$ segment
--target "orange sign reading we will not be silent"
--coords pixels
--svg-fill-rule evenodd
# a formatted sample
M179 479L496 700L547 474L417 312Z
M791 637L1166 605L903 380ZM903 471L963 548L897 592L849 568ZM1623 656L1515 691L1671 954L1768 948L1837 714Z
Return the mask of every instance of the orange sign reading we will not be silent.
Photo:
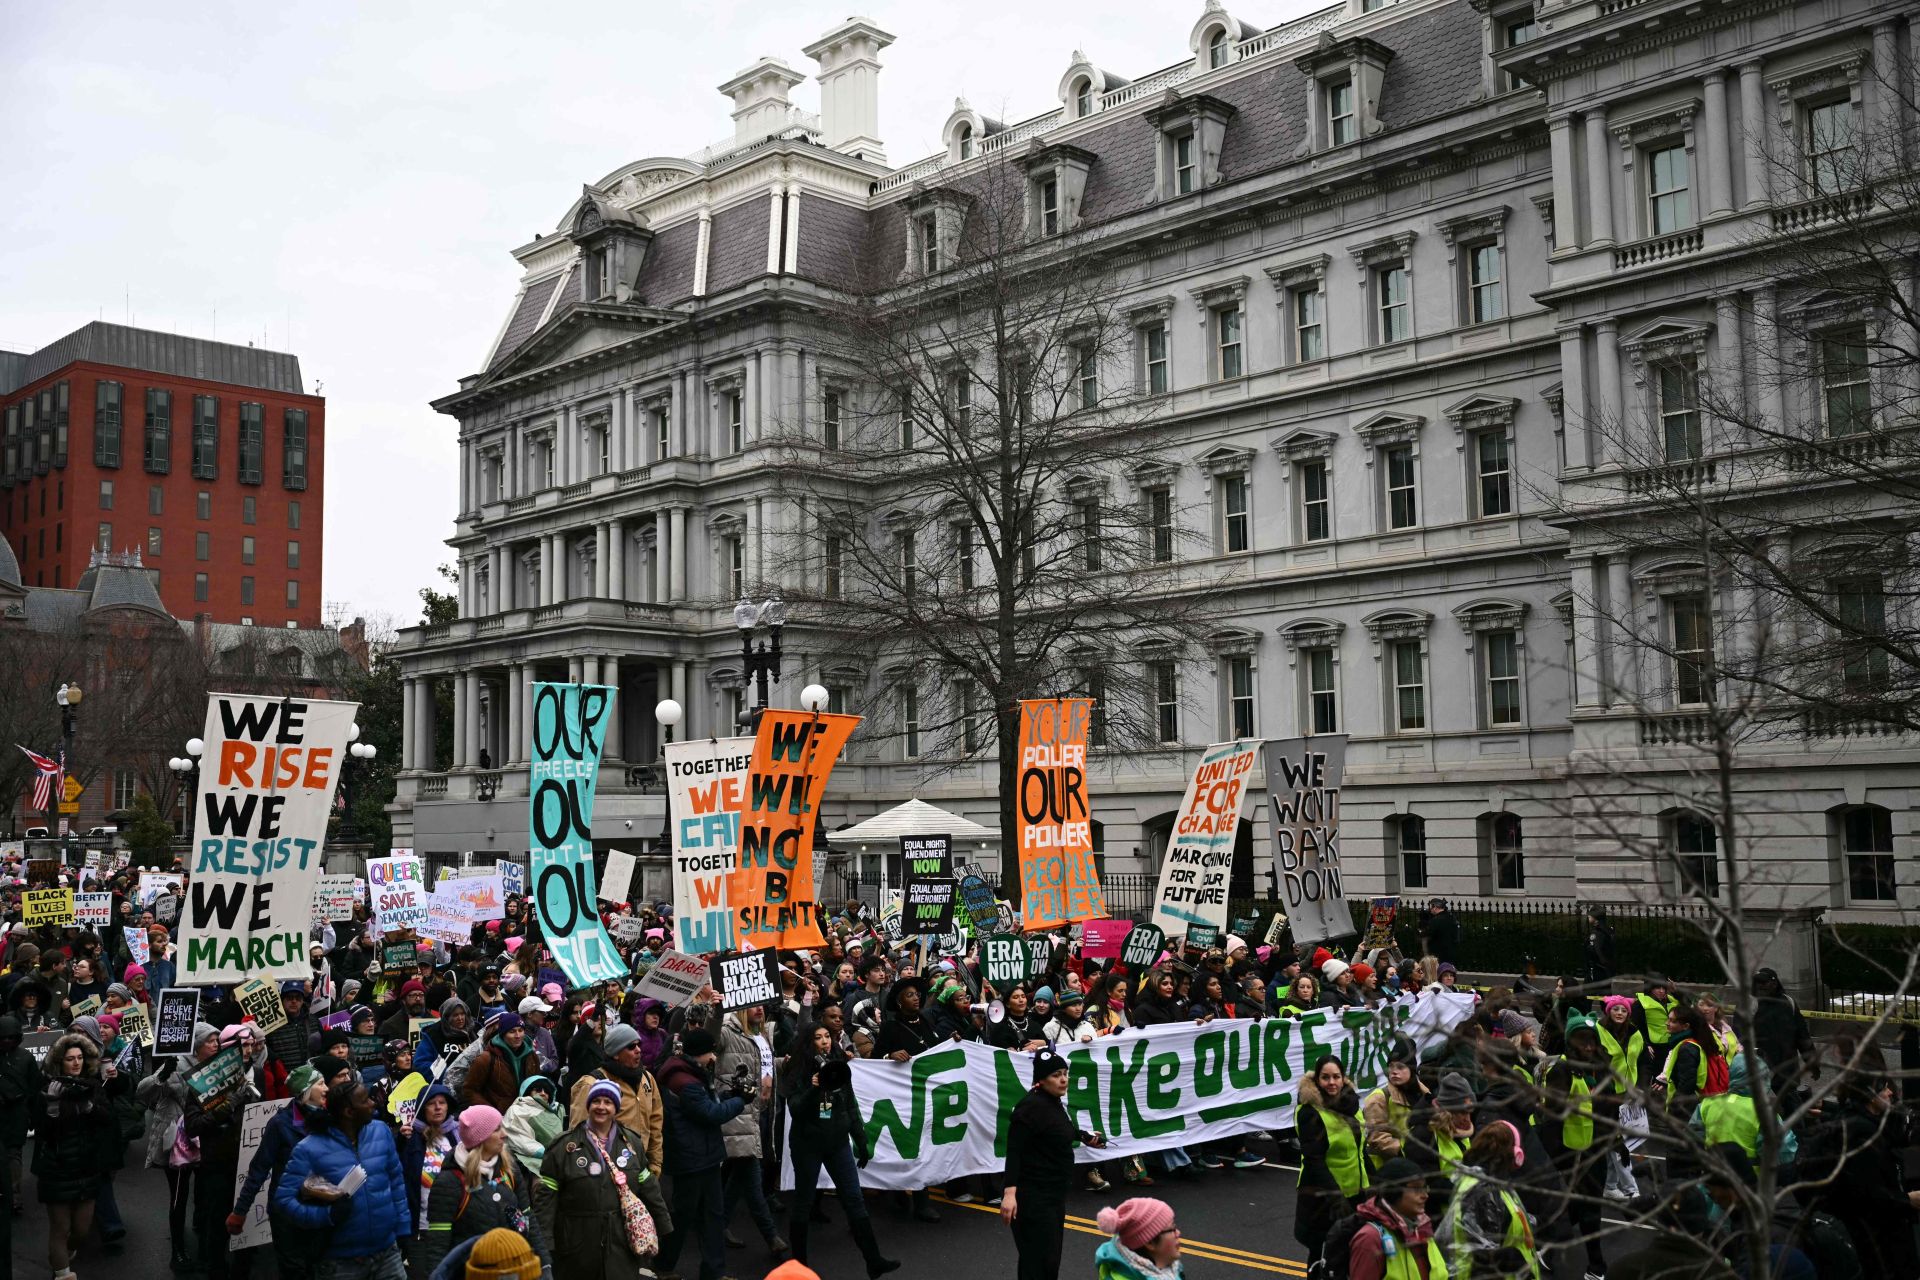
M735 946L741 948L823 946L815 884L813 838L821 798L837 758L861 717L768 709L763 713L753 746L735 870L728 875L728 894L735 916Z

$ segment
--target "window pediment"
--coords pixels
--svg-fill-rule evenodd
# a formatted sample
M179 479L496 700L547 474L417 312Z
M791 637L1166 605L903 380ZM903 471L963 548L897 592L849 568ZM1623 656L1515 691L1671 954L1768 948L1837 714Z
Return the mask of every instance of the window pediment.
M1213 633L1206 640L1207 651L1216 656L1252 656L1262 639L1258 632L1238 628L1228 628Z
M1511 429L1520 403L1517 398L1475 395L1449 406L1444 411L1458 432L1473 431L1497 427Z
M1664 363L1691 360L1697 363L1705 363L1709 339L1714 331L1711 324L1661 317L1619 340L1619 349L1628 356L1637 381L1644 383L1647 367Z
M1156 298L1140 301L1129 305L1126 310L1127 315L1135 328L1144 328L1155 324L1164 323L1169 319L1176 300L1170 295L1164 295Z
M1355 434L1371 446L1378 447L1391 444L1410 443L1416 440L1425 422L1424 416L1387 411L1375 414L1352 427Z
M1691 131L1694 118L1700 111L1701 102L1697 97L1665 106L1650 112L1610 122L1609 128L1621 146L1631 154L1633 149L1660 138Z
M1450 248L1460 241L1479 239L1500 234L1503 230L1510 211L1506 205L1500 205L1490 209L1480 210L1445 220L1439 224L1443 239Z
M1249 276L1241 275L1200 285L1190 289L1189 294L1206 311L1232 304L1244 304L1250 282Z
M1377 653L1382 645L1389 642L1408 641L1424 641L1430 633L1433 617L1431 613L1420 610L1393 609L1375 613L1362 620Z
M1071 500L1084 501L1101 497L1109 491L1109 478L1103 475L1080 474L1069 477L1064 481L1063 488Z
M1290 653L1305 649L1337 649L1346 624L1338 621L1314 618L1309 618L1290 623L1280 629L1280 637Z
M719 511L711 515L707 523L709 530L716 536L737 536L744 532L745 520L739 513L731 511Z
M1140 491L1172 485L1177 477L1178 468L1174 464L1163 462L1148 462L1140 465L1133 469L1131 476L1134 487Z
M1471 602L1456 608L1452 612L1464 631L1473 634L1496 631L1508 631L1521 632L1529 607L1527 603L1507 600L1484 600Z
M1272 441L1269 445L1275 453L1290 462L1330 457L1337 440L1332 434L1302 429Z
M1417 231L1404 230L1365 243L1349 246L1348 250L1357 267L1366 269L1392 262L1406 260L1410 255L1412 245L1417 238Z
M1277 290L1284 291L1310 284L1323 285L1331 258L1326 254L1320 254L1312 257L1283 265L1265 268L1265 272Z
M1243 474L1250 470L1256 454L1252 449L1222 446L1209 452L1198 459L1199 466L1212 476Z

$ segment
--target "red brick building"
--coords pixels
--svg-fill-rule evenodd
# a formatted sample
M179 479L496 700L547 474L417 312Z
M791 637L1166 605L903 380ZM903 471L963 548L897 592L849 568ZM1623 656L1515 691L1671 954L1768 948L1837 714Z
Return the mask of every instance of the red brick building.
M105 323L92 323L32 354L0 353L0 534L12 545L25 586L56 588L76 585L95 550L138 553L168 613L182 619L317 628L322 614L324 399L305 393L297 356Z

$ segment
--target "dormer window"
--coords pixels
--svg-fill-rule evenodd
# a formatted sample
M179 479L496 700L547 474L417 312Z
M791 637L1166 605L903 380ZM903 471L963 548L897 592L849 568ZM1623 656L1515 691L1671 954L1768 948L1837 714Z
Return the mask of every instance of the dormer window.
M1216 69L1225 65L1229 59L1230 47L1226 31L1217 29L1208 41L1208 65L1210 69Z
M1296 154L1346 145L1377 135L1385 127L1378 113L1386 69L1394 56L1393 51L1364 36L1338 40L1323 32L1315 50L1296 59L1296 66L1306 75L1309 128Z
M916 189L916 193L906 206L906 248L903 278L930 277L953 267L959 258L958 245L967 214L966 198L946 189Z
M1176 194L1189 194L1196 188L1196 171L1193 136L1190 132L1173 139Z
M1501 47L1508 49L1516 48L1532 41L1539 33L1538 24L1531 10L1503 15L1499 20ZM1512 73L1504 73L1505 89L1510 92L1519 91L1530 87L1527 82Z
M973 158L974 152L974 137L971 125L962 124L957 135L958 140L959 156L960 160L967 160Z
M1093 106L1093 94L1091 82L1083 78L1075 85L1074 112L1076 118L1084 118L1092 114Z
M1226 126L1237 110L1232 105L1200 93L1182 97L1169 92L1162 106L1147 112L1147 118L1161 133L1156 157L1156 194L1161 199L1172 198L1214 186L1221 181L1221 154Z
M1066 144L1035 147L1026 160L1028 183L1026 226L1030 237L1037 238L1057 236L1075 229L1079 223L1087 177L1095 157L1090 153Z

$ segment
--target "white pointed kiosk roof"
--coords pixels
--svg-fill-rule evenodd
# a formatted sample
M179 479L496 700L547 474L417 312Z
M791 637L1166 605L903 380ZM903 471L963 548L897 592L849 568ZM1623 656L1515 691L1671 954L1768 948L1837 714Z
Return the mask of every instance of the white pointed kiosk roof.
M894 843L902 836L950 835L956 843L967 841L999 843L999 832L917 799L912 799L848 828L828 833L827 839L831 845L852 846Z

